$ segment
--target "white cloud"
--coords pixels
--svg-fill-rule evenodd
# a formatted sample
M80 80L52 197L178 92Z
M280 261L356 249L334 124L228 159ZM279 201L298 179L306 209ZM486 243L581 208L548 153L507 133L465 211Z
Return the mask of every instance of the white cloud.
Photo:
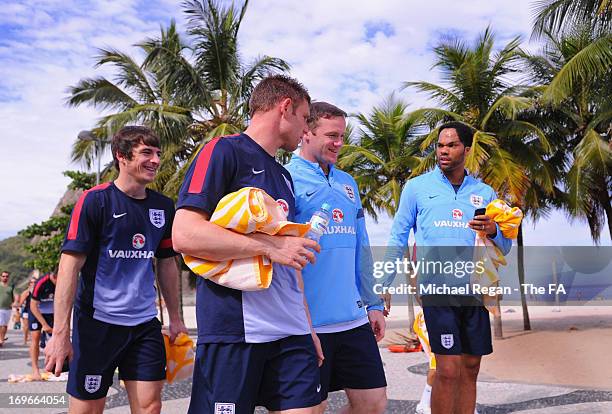
M108 46L134 54L133 44L155 34L173 18L181 29L186 26L179 2L171 0L150 1L122 0L35 0L26 2L4 2L0 12L0 29L3 33L0 46L0 143L2 150L0 192L6 200L0 220L0 238L48 217L69 181L61 175L61 171L78 167L70 163L70 149L78 131L92 127L100 114L89 108L68 108L64 105L67 87L84 77L113 73L109 69L93 70L92 64L98 48ZM351 112L367 112L407 80L438 81L437 72L430 69L433 61L431 48L445 32L461 33L470 42L490 23L502 43L519 34L528 39L530 28L530 0L507 2L482 0L466 2L446 1L426 2L391 0L382 2L313 0L309 2L290 2L278 0L262 0L250 3L240 34L241 52L246 61L263 54L281 57L291 62L293 75L307 85L313 97L331 101ZM370 226L372 237L377 243L386 242L390 220L382 218L380 226ZM405 91L400 94L415 107L425 104L426 98L411 91ZM550 229L538 223L538 238L544 228ZM584 225L577 225L574 229L584 229ZM574 239L578 231L572 230Z

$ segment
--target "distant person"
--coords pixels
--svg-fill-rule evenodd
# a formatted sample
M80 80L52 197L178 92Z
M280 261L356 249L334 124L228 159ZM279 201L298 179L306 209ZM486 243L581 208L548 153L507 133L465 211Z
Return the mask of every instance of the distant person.
M319 337L325 358L321 370L321 414L325 411L328 392L345 390L349 401L343 412L370 414L383 413L386 405L386 379L377 343L384 337L385 327L383 300L373 291L375 280L372 275L372 259L364 214L356 182L351 176L335 167L339 153L343 145L346 126L346 113L334 105L324 102L315 102L310 105L309 129L303 138L299 155L294 155L286 168L291 173L295 186L296 208L296 221L306 223L324 202L330 205L330 220L327 231L320 239L321 251L317 256L317 262L306 266L302 271L306 297L309 305L313 326Z
M30 331L29 327L30 309L31 296L37 279L31 278L28 285L28 288L22 292L19 298L19 305L21 314L22 324L22 330L24 334L24 346L29 342Z
M54 338L46 348L46 369L58 376L66 359L70 359L67 391L70 396L70 413L102 413L109 388L112 384L115 370L119 368L119 378L124 380L132 413L159 413L161 409L161 392L166 374L165 348L156 306L155 268L169 314L170 341L187 330L179 316L178 266L171 238L174 204L171 199L146 187L155 180L160 163L160 140L148 127L128 126L118 131L112 139L111 148L114 163L119 172L118 179L94 187L83 194L75 205L62 248L56 293ZM74 300L72 343L70 339L70 317Z
M440 126L436 149L437 167L432 171L409 180L403 188L398 209L393 221L386 260L393 262L403 257L410 231L414 230L418 252L417 257L432 258L441 262L450 258L456 261L456 257L446 257L452 251L464 254L474 251L467 246L475 246L476 232L480 232L491 240L505 255L509 252L512 242L502 234L496 223L486 215L475 215L476 209L485 207L497 197L493 189L467 173L465 169L466 158L471 149L474 133L470 127L460 122L450 122ZM476 401L476 384L482 356L492 353L492 344L489 314L479 297L468 295L445 295L427 294L422 296L423 310L431 347L436 359L436 371L432 389L431 404L432 414L474 413ZM419 286L431 287L436 285L464 286L466 282L457 274L426 274L422 271L418 276ZM395 276L394 272L384 283L388 287Z
M30 303L29 328L31 332L32 340L30 347L30 354L32 366L32 380L41 380L40 370L38 366L39 352L40 346L45 347L45 342L43 342L44 335L52 335L54 322L53 308L57 279L56 271L52 271L41 278L37 281L33 289Z
M18 296L13 285L9 282L10 276L10 272L6 271L2 271L0 275L0 348L6 340L6 335L9 323L11 320L13 309L18 303Z
M188 170L179 193L173 237L177 250L188 255L216 261L265 256L273 263L273 277L269 288L257 291L243 291L227 288L202 277L197 279L196 304L198 339L189 414L252 414L256 405L261 405L276 413L313 414L320 401L318 358L322 360L318 338L310 326L300 275L295 271L316 260L312 249L318 250L318 244L307 238L258 234L242 235L213 224L209 220L217 205L224 196L248 186L259 188L275 199L290 221L294 221L296 211L293 184L290 173L274 159L278 150L294 151L307 128L310 98L305 88L298 81L283 75L275 75L263 79L253 90L249 104L251 121L244 133L213 139L197 155Z

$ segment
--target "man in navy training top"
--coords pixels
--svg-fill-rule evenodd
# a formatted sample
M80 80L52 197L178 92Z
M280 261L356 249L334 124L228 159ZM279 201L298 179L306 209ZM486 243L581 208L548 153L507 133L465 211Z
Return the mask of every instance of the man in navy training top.
M46 349L47 369L58 375L66 358L71 358L67 391L70 395L70 413L102 413L108 389L112 383L115 369L119 367L119 377L124 380L132 412L157 413L161 412L161 391L165 377L165 352L160 322L157 317L154 265L169 314L171 340L186 329L179 316L178 303L178 281L179 273L171 238L174 209L172 200L145 187L154 181L160 162L160 140L149 128L137 126L123 127L113 138L111 146L115 166L120 172L115 182L105 183L86 191L75 205L62 249L56 290L54 338ZM69 339L70 317L79 272L81 273L74 308L72 344Z
M30 303L30 314L33 315L28 318L29 328L32 334L32 341L30 345L30 354L32 365L32 380L41 380L40 370L38 366L39 350L39 346L46 347L42 345L41 336L44 334L52 335L53 331L54 323L53 311L55 291L57 279L56 271L52 271L41 278L35 283L31 296Z
M432 171L409 180L403 188L398 209L394 219L388 244L386 260L394 262L404 254L410 231L414 230L417 249L417 261L424 257L429 261L459 263L458 258L472 260L476 231L484 232L506 255L511 247L511 240L505 238L494 221L485 215L474 216L476 209L485 207L497 197L493 189L465 171L466 158L473 142L473 130L465 124L458 122L449 122L439 127L436 151L437 167ZM430 294L425 289L435 287L457 288L469 285L470 277L457 269L449 274L421 270L418 276L419 291L423 288L422 305L431 348L436 358L437 368L431 394L431 409L433 414L474 414L476 401L476 384L482 356L492 353L492 346L489 315L480 298L470 292L456 295ZM395 271L384 282L384 286L389 286L395 276Z
M377 342L383 338L385 330L382 299L373 291L372 259L362 206L357 185L352 176L334 167L340 150L343 145L346 126L346 113L335 106L325 102L313 102L310 108L309 129L302 140L300 155L294 155L287 167L291 174L295 185L296 209L297 222L306 222L325 202L330 204L331 219L326 232L320 239L321 251L317 256L316 264L306 266L302 272L305 290L314 328L320 339L325 360L321 368L322 402L320 406L321 414L325 411L328 392L344 389L348 398L348 403L343 412L348 413L378 414L384 412L386 404L386 380Z
M273 278L269 288L258 291L241 291L224 287L202 278L197 279L196 306L198 340L189 413L251 414L256 405L262 405L272 412L311 414L320 402L318 359L322 359L319 342L311 328L300 278L296 271L315 260L313 250L318 251L318 244L306 238L257 234L242 235L210 223L209 219L222 197L247 186L258 187L274 198L291 221L295 219L294 189L289 172L274 159L280 149L294 151L307 128L310 98L305 88L294 79L281 75L275 75L263 79L253 90L249 104L251 122L245 133L213 139L201 150L187 172L179 197L173 231L174 244L177 251L210 260L220 261L264 255L273 262Z

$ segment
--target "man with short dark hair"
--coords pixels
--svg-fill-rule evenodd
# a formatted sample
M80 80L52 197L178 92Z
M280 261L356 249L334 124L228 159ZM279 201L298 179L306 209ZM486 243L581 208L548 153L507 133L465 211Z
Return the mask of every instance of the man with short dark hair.
M2 271L0 275L0 347L3 346L6 339L6 334L12 314L12 308L18 304L18 295L15 291L13 285L9 283L10 272L6 271Z
M339 152L343 145L346 126L346 113L337 107L326 102L314 102L310 108L309 129L303 138L299 155L294 155L287 166L295 184L296 206L296 219L300 222L307 222L323 203L329 203L331 218L327 230L320 240L321 252L317 257L317 263L306 266L302 271L306 296L311 313L313 326L319 337L325 357L321 370L321 397L320 414L325 411L328 392L345 390L349 402L342 412L357 414L381 414L386 407L386 380L377 342L383 338L385 329L382 300L373 291L372 260L365 223L365 218L356 182L351 176L335 167Z
M179 316L178 299L178 269L171 237L174 209L173 200L145 187L154 181L160 162L160 139L147 127L129 126L121 129L113 138L111 147L114 161L120 176L113 182L105 183L86 191L75 205L62 249L56 290L54 338L46 348L47 370L59 375L66 358L71 358L67 391L70 395L70 413L102 413L108 389L112 384L115 368L119 367L119 377L124 380L132 412L157 413L161 412L161 392L165 376L166 357L160 322L157 318L155 272L169 313L171 342L179 333L187 331ZM80 276L74 309L72 344L69 339L70 317L79 271Z
M394 262L404 254L410 231L414 230L417 248L417 258L443 263L458 263L458 258L471 260L477 231L484 233L507 255L511 247L511 240L504 237L495 222L486 215L474 215L476 209L485 207L497 197L493 189L467 173L465 169L466 157L471 149L474 131L468 126L458 121L440 125L436 151L437 167L432 171L409 180L404 187L389 239L386 260ZM476 384L482 355L491 354L492 348L489 315L480 298L466 291L465 294L450 295L444 294L422 294L422 304L431 348L436 357L437 367L431 397L431 409L433 414L474 414L476 399ZM442 274L434 272L420 271L418 277L419 291L445 286L459 288L469 283L470 278L458 272ZM388 287L395 276L394 271L383 284Z
M319 393L320 387L317 359L322 359L317 338L310 325L298 271L315 258L312 249L318 250L317 243L306 238L287 236L270 236L259 233L245 235L236 233L211 223L209 219L222 197L246 187L258 187L275 199L291 222L295 217L294 191L290 173L273 158L279 149L294 151L307 128L310 98L305 88L294 79L281 75L266 77L254 89L250 99L251 123L242 134L215 138L200 151L189 168L179 194L173 237L175 249L182 253L212 261L222 261L260 256L266 256L273 264L273 278L267 290L241 291L225 287L203 278L197 279L196 304L198 340L189 413L213 413L252 414L256 405L262 405L272 412L290 412L294 414L313 414L320 401Z

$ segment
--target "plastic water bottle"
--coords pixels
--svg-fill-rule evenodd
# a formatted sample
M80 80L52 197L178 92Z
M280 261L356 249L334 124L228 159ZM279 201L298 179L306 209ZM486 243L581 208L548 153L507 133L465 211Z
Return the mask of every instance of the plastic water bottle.
M311 227L309 231L306 235L306 237L317 242L318 243L321 237L327 229L329 223L330 217L329 213L331 206L327 203L323 203L320 209L314 212L310 220Z

